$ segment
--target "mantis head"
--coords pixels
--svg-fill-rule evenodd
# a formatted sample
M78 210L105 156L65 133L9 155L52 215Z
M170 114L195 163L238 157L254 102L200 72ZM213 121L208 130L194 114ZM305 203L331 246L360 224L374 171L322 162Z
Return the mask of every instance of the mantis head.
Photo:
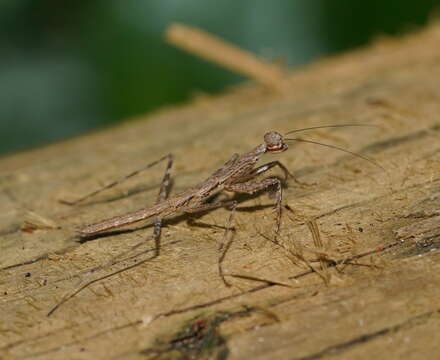
M276 153L282 152L288 149L288 145L284 143L283 137L280 133L273 131L269 132L264 135L264 141L266 146L266 150L267 152Z

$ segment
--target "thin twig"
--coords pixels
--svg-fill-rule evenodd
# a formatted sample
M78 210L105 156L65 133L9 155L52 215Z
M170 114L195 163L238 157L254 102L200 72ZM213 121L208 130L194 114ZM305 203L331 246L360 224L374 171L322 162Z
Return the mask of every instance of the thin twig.
M251 78L274 90L281 90L286 80L286 72L279 66L265 61L250 52L240 48L200 29L188 26L183 24L175 23L168 27L165 34L166 40L171 44L219 65L223 67Z

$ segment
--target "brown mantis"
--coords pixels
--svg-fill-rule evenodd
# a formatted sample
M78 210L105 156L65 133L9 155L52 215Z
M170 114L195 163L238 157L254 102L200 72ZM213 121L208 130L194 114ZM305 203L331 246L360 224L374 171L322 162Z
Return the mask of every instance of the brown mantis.
M262 190L275 189L276 207L275 243L280 230L282 206L282 181L276 177L270 177L259 180L255 180L258 176L275 167L279 167L284 173L284 182L289 176L298 182L295 178L281 162L274 161L255 167L261 156L266 153L274 154L283 152L288 149L287 141L298 141L316 144L339 150L361 158L370 162L377 166L382 167L373 160L367 157L336 146L298 138L286 138L278 132L270 131L264 135L264 142L260 144L250 151L241 155L235 154L220 168L202 182L176 195L169 197L170 175L173 159L173 155L169 154L122 178L69 204L76 204L118 184L128 178L163 161L167 160L166 168L156 203L152 206L123 215L113 217L76 229L81 236L90 236L129 224L154 217L154 226L153 237L156 243L156 257L158 254L161 229L163 219L177 213L196 213L221 208L230 208L231 212L225 232L225 239L231 228L231 224L237 204L236 200L208 202L214 195L222 191L251 194ZM93 283L111 276L107 275L88 282L60 301L48 314L50 315L68 300ZM341 125L333 125L317 126L290 131L286 135L302 131L317 129L356 126L375 126L362 124L345 124ZM227 284L222 273L221 263L228 248L227 244L219 260L219 272L225 284ZM107 264L109 266L115 264L114 259ZM141 245L143 242L132 247L130 251ZM118 271L110 275L121 272Z

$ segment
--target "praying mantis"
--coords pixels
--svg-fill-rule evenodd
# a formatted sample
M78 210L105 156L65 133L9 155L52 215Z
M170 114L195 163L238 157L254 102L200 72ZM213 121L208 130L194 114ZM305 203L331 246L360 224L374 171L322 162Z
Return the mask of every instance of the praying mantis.
M242 155L235 154L221 167L215 171L203 181L173 196L169 196L170 188L171 170L173 162L173 154L168 154L142 168L135 171L73 202L62 201L70 205L74 205L118 184L144 170L166 161L166 167L157 199L154 205L136 211L106 219L95 223L83 226L77 229L78 234L83 237L88 237L105 232L109 230L140 221L153 218L154 224L153 237L156 243L156 256L159 255L159 241L163 219L179 213L193 214L221 208L229 208L231 211L225 233L225 238L231 229L231 225L237 204L237 200L208 201L216 194L223 191L235 193L253 194L259 191L274 189L276 217L274 235L276 240L280 230L283 192L282 183L290 178L298 181L280 161L275 160L256 167L257 163L263 154L277 154L288 150L288 142L299 141L323 146L345 152L368 161L383 169L378 163L369 157L332 145L299 138L291 138L286 136L294 133L316 129L345 127L368 126L375 126L364 124L340 124L309 127L290 131L283 135L275 131L269 131L264 135L262 143ZM90 285L109 276L109 274L97 279L88 281L62 300L49 311L48 316L52 315L62 304ZM283 181L273 176L258 180L258 177L275 167L280 168L284 175ZM219 260L219 273L226 285L221 266L228 247L226 246ZM129 250L134 249L143 243L139 243ZM114 264L113 260L106 264L108 266Z

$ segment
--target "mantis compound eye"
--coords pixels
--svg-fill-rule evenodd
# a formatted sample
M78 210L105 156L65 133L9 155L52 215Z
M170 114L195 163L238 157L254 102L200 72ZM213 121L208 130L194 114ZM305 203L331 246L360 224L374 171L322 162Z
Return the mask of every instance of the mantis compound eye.
M264 139L266 146L266 150L269 152L275 153L282 152L288 149L288 146L284 143L283 138L281 134L277 132L269 132L264 135Z

